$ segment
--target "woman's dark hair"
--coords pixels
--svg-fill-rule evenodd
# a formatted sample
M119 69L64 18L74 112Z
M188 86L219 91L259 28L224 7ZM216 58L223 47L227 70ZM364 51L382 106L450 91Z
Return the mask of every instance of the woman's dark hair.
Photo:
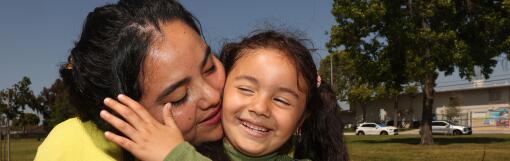
M84 23L83 29L80 37L71 51L68 60L68 64L64 65L60 68L60 74L63 79L65 84L69 87L71 102L77 109L79 118L83 121L92 121L102 130L110 130L115 131L112 127L103 121L99 116L100 110L104 108L103 101L106 97L110 97L114 98L120 94L124 94L138 101L142 94L141 86L139 80L143 73L142 71L144 59L149 52L151 44L162 34L161 27L162 23L174 21L181 21L188 25L198 33L196 34L202 35L197 21L192 14L185 9L181 4L173 0L121 0L116 4L109 4L104 6L98 7L93 11L89 13ZM126 160L130 160L131 157L122 157Z
M303 45L305 40L296 38L290 33L279 32L270 30L255 32L253 35L243 39L238 43L229 43L224 45L222 49L220 58L224 64L227 74L235 65L236 61L244 55L250 53L249 50L260 49L275 49L280 51L286 55L294 64L298 73L304 77L307 89L307 100L305 112L308 116L300 127L301 135L296 138L294 158L299 159L306 159L325 161L339 161L348 160L348 156L345 147L343 135L343 124L338 114L339 110L335 96L330 86L324 83L317 87L317 81L318 73L309 49ZM281 149L280 153L286 153L285 149Z

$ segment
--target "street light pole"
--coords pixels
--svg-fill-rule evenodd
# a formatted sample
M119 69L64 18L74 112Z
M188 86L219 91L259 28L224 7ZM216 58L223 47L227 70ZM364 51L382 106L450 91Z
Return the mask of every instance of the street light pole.
M333 56L334 55L330 54L330 85L333 86ZM314 52L315 51L321 50L324 51L328 51L324 49L314 48L313 49L309 49ZM321 57L320 53L315 53L318 54L321 60L322 60L322 55Z

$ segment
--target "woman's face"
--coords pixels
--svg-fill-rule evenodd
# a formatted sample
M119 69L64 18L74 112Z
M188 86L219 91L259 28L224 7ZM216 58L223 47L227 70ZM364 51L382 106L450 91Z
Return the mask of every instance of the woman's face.
M227 139L233 147L245 154L252 156L260 156L268 154L275 151L285 143L295 131L301 122L306 102L307 95L303 91L307 91L304 78L297 72L294 65L284 54L277 50L271 49L255 49L244 55L236 62L233 68L229 73L225 87L223 103L223 125Z
M182 21L172 21L161 24L161 35L156 36L152 43L144 63L140 80L142 88L142 96L140 101L157 120L163 122L162 108L167 102L173 105L172 111L174 120L184 136L184 139L195 145L198 145L204 142L219 140L223 137L223 132L221 124L221 101L220 97L224 85L225 77L225 72L223 66L210 50L199 35L190 27Z

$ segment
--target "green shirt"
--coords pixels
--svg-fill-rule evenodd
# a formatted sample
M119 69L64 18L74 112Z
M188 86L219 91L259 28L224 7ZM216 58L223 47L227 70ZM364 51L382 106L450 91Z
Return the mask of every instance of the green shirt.
M231 160L232 161L310 161L307 159L304 160L300 159L294 159L288 155L284 155L276 153L274 153L259 157L252 157L245 155L238 151L231 145L224 141L223 146L225 151ZM211 161L211 159L204 156L195 150L193 146L187 142L184 142L175 147L166 157L164 161L185 161L183 160L190 161Z

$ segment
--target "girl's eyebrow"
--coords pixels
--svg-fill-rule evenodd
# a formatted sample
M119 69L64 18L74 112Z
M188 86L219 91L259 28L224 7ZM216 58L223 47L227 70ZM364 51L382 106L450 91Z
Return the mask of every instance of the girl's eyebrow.
M299 95L294 90L287 88L283 87L279 87L278 90L279 91L285 92L290 94L294 96L295 97L297 98L295 99L299 99Z
M260 84L259 83L257 79L251 76L245 75L241 75L236 77L233 79L238 80L246 80L250 82L255 84L256 85ZM279 91L285 92L290 94L297 98L298 100L299 98L299 97L298 93L291 89L283 87L279 87L278 90Z
M246 80L255 84L258 85L259 83L257 79L251 76L245 75L242 75L235 77L235 80Z

